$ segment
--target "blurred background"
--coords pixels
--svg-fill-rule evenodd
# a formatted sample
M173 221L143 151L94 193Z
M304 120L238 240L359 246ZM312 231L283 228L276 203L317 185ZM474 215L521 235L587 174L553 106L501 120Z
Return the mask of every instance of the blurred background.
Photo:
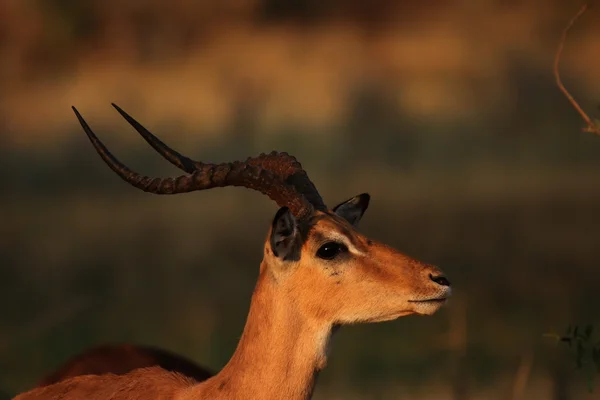
M569 323L599 323L598 290L600 283L600 137L581 132L584 123L556 87L552 73L553 58L561 31L581 3L553 0L362 1L358 0L221 0L217 2L184 0L1 0L0 15L0 389L11 394L29 389L45 374L76 353L98 343L119 342L153 345L184 355L217 371L229 359L241 334L262 255L262 243L277 206L254 191L230 188L176 196L152 196L127 186L106 167L90 145L69 107L75 105L115 155L136 171L165 177L179 172L159 157L109 105L114 101L170 145L195 159L221 162L276 149L296 154L330 206L361 192L370 192L373 201L360 226L364 233L445 270L456 289L451 303L433 317L409 317L386 323L348 327L337 333L328 365L319 380L314 399L599 399L600 388L589 394L586 379L562 350L543 338L545 332L562 332ZM586 111L593 115L600 101L600 10L593 6L570 32L561 66L563 80Z

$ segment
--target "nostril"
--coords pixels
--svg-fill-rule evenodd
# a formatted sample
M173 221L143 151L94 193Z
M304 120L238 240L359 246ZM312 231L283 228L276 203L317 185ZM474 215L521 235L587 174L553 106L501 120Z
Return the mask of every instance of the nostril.
M445 276L441 275L437 276L433 276L432 274L429 274L430 279L434 282L440 285L445 286L449 286L451 285L449 281Z

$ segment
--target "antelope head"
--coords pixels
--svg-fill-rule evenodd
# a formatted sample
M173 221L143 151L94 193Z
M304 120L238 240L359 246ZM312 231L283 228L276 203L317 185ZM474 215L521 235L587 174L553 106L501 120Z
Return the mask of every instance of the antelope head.
M413 259L388 246L368 238L357 231L356 227L369 203L369 194L360 194L330 209L314 210L304 219L298 219L289 208L281 208L275 216L264 251L263 266L280 286L295 300L303 315L338 325L354 323L387 321L411 314L432 314L444 304L451 293L450 284L438 268Z
M111 154L93 132L74 106L74 112L95 149L112 170L128 183L144 191L159 194L174 194L227 186L240 186L259 191L274 200L280 207L273 220L264 247L264 256L260 273L271 280L281 291L294 300L301 313L309 318L337 325L353 323L386 321L410 314L431 315L446 302L451 293L450 282L437 267L415 260L386 245L368 238L357 230L357 226L369 204L370 197L366 192L328 209L302 166L292 155L276 152L229 163L215 164L199 162L182 155L165 144L119 107L113 104L116 109L160 155L188 174L172 178L151 178L131 171Z

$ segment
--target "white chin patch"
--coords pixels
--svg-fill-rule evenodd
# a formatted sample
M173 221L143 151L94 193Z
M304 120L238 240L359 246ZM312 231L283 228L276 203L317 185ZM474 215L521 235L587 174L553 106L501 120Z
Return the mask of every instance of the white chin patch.
M432 301L420 302L414 303L413 307L415 312L419 314L425 315L429 315L433 314L441 308L446 302L446 299L441 301Z

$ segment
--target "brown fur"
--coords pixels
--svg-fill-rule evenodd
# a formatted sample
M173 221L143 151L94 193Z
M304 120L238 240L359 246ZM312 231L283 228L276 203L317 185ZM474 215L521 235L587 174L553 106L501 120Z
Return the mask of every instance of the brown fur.
M171 399L185 400L200 399L284 399L289 400L310 398L317 373L325 366L327 348L333 327L345 324L391 320L409 314L433 314L450 294L449 286L436 283L431 278L442 274L437 268L412 259L383 244L370 240L356 231L346 220L330 212L315 211L316 217L302 244L299 261L285 261L274 256L267 240L258 280L252 299L246 326L236 350L228 364L216 376L197 384L179 375L155 368L137 370L122 376L111 375L78 377L44 388L36 389L17 397L17 400L58 399ZM349 251L338 259L328 261L318 258L315 254L324 241L339 240L347 244Z
M83 375L100 375L110 373L117 375L122 375L139 368L157 366L172 372L176 372L194 379L199 382L203 381L211 377L213 373L195 364L191 361L175 354L158 348L125 344L116 344L114 345L105 345L94 347L71 358L57 369L44 377L37 386L41 387L56 383L72 377Z
M17 396L16 399L26 398L47 399L75 399L98 400L124 399L133 400L160 399L175 399L177 393L197 383L192 379L177 373L170 372L158 367L137 369L125 375L106 374L102 375L82 375L54 384L33 390L23 395Z

